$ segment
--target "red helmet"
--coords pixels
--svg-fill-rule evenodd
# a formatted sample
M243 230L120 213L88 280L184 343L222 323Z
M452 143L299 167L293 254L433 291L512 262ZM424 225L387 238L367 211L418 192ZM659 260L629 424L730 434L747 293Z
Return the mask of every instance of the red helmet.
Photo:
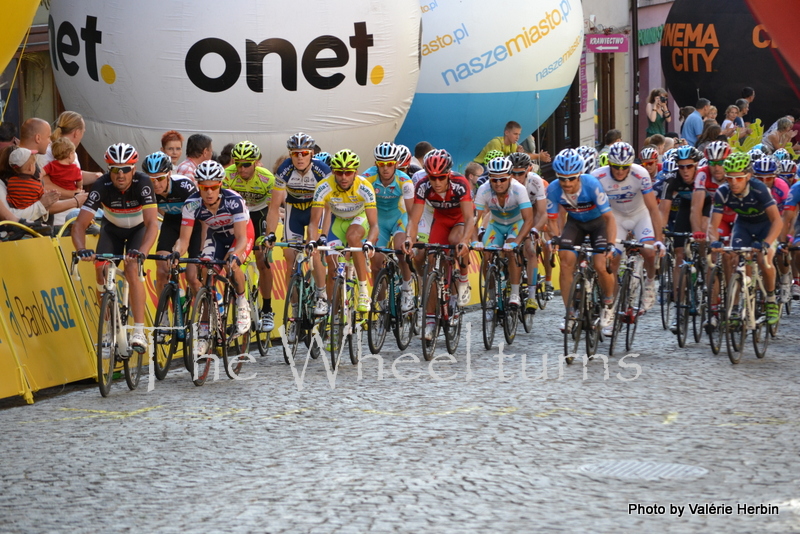
M440 175L445 174L451 170L453 162L451 156L445 149L434 149L426 155L423 163L425 170L428 175Z

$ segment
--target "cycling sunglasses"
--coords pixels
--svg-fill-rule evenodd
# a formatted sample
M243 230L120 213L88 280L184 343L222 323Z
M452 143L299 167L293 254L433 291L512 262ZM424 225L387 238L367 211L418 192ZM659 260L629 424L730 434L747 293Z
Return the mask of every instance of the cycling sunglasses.
M725 175L725 177L727 180L731 180L740 181L745 180L747 177L747 175L736 176L730 175Z
M711 166L723 166L724 162L724 160L708 160L708 164Z
M198 184L198 188L203 191L215 191L220 189L221 185L222 184L210 185Z
M294 150L292 151L291 152L291 156L304 157L311 155L313 153L309 150Z
M579 178L579 175L563 176L565 175L556 175L559 181L566 182L570 182L575 180Z
M340 177L344 176L345 177L351 177L355 175L357 171L353 170L334 170L333 172L336 176Z
M163 175L151 176L153 175L150 176L151 180L160 182L165 180L167 179L169 175L167 174L161 174Z
M392 166L397 164L397 161L376 161L376 166L379 167L385 167Z
M248 168L252 166L254 162L248 161L235 161L235 166L238 167Z
M490 177L490 181L494 183L503 183L510 179L507 177Z
M510 173L511 174L516 176L523 175L527 174L527 170L515 171L511 170Z
M445 180L449 177L449 173L445 174L434 175L430 174L428 176L431 181L438 181Z
M108 171L112 174L123 173L129 173L134 168L131 166L110 166Z
M685 164L683 165L679 164L676 166L680 169L690 169L695 168L697 164Z
M619 170L627 169L631 167L631 165L623 165L609 164L610 169Z

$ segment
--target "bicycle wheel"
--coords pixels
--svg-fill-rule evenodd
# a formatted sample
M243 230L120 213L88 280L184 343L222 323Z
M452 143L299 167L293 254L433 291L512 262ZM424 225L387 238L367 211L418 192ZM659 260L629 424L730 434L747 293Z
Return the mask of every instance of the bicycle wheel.
M171 329L177 326L179 300L176 286L171 283L167 283L161 293L157 306L155 322L156 328L153 334L154 352L154 375L159 380L163 380L166 376L173 357L177 349L178 339L178 331ZM158 327L164 327L163 331Z
M661 312L662 327L666 330L670 327L673 297L673 259L670 253L664 255L661 260L659 276L659 297Z
M346 316L345 303L345 296L346 286L342 278L336 278L334 285L328 321L328 326L329 346L332 368L336 368L339 363L339 359L345 344L345 331L348 320Z
M192 314L191 327L187 333L187 340L184 358L184 362L189 372L193 382L197 386L202 386L205 382L211 368L211 364L215 357L216 337L211 326L219 320L213 295L207 288L202 287L195 298Z
M482 288L480 293L481 299L482 326L483 342L486 350L492 349L497 323L497 311L496 307L497 299L497 284L496 267L490 264L485 280L486 284Z
M376 354L380 352L384 343L386 335L391 323L391 304L390 300L394 298L390 293L390 274L389 269L384 267L379 273L375 279L372 294L372 302L368 317L368 341L370 350L372 354ZM396 312L399 312L399 308L396 308Z
M448 304L446 314L446 320L444 323L444 329L445 343L449 354L453 355L457 350L460 340L461 326L463 315L463 311L461 307L457 302L457 296L451 296L450 301Z
M435 272L430 272L426 277L422 298L421 317L422 315L421 336L423 355L426 361L430 361L434 357L434 353L441 325L442 306L439 296L441 293L441 285L439 274ZM434 320L433 324L428 325L428 316L432 316ZM431 339L426 341L425 337L429 332ZM430 302L431 306L427 307Z
M394 333L399 350L405 350L408 346L415 333L415 323L419 315L419 305L420 297L417 277L412 274L410 282L413 299L413 309L403 312L402 309L402 290L398 296L395 305L400 316L394 320Z
M712 270L709 281L709 286L707 292L707 319L705 323L708 334L711 347L713 354L718 354L721 348L723 340L723 334L726 323L724 318L725 304L724 276L721 268L715 266Z
M583 274L580 272L576 272L571 286L566 308L564 326L564 353L566 364L571 364L577 354L581 338L581 334L584 326L584 317L583 319L585 290L583 282Z
M283 351L285 363L290 365L290 357L296 360L298 347L301 340L304 336L302 319L301 315L303 307L301 303L300 291L301 277L296 274L291 277L284 306L283 326L285 333L285 338L288 345Z
M507 284L503 296L503 302L505 311L503 319L503 327L504 337L507 345L512 344L515 338L517 329L520 310L524 310L524 305L518 306L513 308L509 305L510 291L510 284Z
M643 260L639 257L636 263L636 267L632 277L634 281L631 286L628 292L628 316L629 320L626 326L626 350L630 352L638 327L638 323L640 318L643 313L643 301L645 278L645 273L643 267Z
M703 265L697 270L696 279L693 283L691 290L692 310L692 326L695 343L699 343L702 338L702 328L706 318L706 306L705 283L701 274L706 269Z
M245 361L249 358L251 331L240 334L238 330L237 321L238 312L236 304L237 299L233 291L229 289L224 318L225 327L222 333L222 357L226 373L229 378L233 379L239 375Z
M354 365L358 365L363 347L363 337L365 328L367 324L366 314L356 312L356 303L351 301L348 307L352 311L350 318L350 333L347 337L347 341L351 363Z
M129 390L135 390L138 386L141 377L144 359L144 353L131 350L131 355L127 358L123 360L123 364L125 380ZM130 335L128 340L130 343Z
M629 287L631 283L632 275L631 271L626 267L624 273L619 285L619 290L615 307L614 319L609 347L609 356L615 355L616 344L621 335L622 331L629 319Z
M267 356L270 344L270 332L263 331L261 325L260 321L264 299L260 292L258 283L254 283L247 279L247 299L250 307L251 315L251 328L252 336L261 357Z
M101 395L106 398L109 394L116 360L117 341L116 336L117 331L116 316L113 309L116 305L116 297L107 291L102 298L98 326L97 349L97 379Z
M602 302L602 296L596 276L591 279L591 286L592 290L590 294L586 294L586 298L584 302L586 311L584 318L587 324L583 327L586 331L586 348L588 357L596 354L600 339L601 328L600 321Z
M676 320L678 344L681 348L685 347L688 335L691 301L691 274L687 265L681 268L679 275L676 302Z
M767 348L769 341L770 335L768 331L768 326L766 312L766 294L759 289L756 290L755 304L753 312L754 313L755 325L752 332L752 339L755 353L757 358L763 358L766 354Z
M740 362L747 333L746 322L742 312L746 310L744 303L746 296L743 289L741 272L733 274L726 296L725 315L727 319L726 338L727 351L731 362L735 364Z

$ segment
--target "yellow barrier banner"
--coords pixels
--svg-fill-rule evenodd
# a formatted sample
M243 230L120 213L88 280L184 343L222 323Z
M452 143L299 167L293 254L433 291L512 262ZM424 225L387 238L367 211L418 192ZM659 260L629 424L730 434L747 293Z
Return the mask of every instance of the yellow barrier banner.
M0 398L4 398L14 396L23 396L30 403L32 403L32 396L28 384L23 375L12 346L8 340L9 336L2 317L0 317Z
M84 320L62 269L62 259L48 238L36 238L12 242L0 243L0 312L9 337L3 339L11 345L32 391L94 377L95 373L94 359L88 353L86 343L79 323Z

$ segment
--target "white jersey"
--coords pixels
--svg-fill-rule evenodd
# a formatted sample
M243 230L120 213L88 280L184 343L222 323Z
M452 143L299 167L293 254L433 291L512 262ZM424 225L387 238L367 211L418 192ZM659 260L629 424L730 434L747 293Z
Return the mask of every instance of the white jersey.
M542 179L539 175L533 172L528 173L525 185L531 204L535 206L536 202L539 200L546 200L546 188Z
M648 172L641 165L633 164L626 178L620 182L613 178L609 166L600 167L590 174L599 180L608 198L609 204L614 214L627 218L639 214L642 210L646 211L643 194L652 193L652 182Z
M489 210L492 215L492 221L500 224L507 225L512 224L517 221L522 220L521 210L527 208L531 207L525 187L516 180L511 179L507 197L503 206L499 206L499 200L495 192L491 188L491 183L488 181L481 186L478 190L475 197L475 206L477 211Z

